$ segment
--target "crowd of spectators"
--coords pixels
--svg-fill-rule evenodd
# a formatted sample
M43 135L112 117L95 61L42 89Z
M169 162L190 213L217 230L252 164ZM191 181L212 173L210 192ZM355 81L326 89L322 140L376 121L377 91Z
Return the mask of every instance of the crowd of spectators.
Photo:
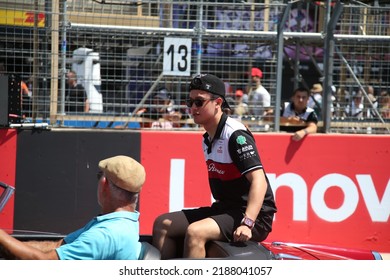
M378 91L372 86L357 88L350 92L342 88L337 89L332 85L331 92L331 102L330 106L331 116L332 120L346 120L355 121L370 120L389 119L389 92L385 90ZM258 98L259 101L255 102L256 97L253 96L257 94L254 90L246 91L239 87L235 90L234 101L232 105L233 110L232 114L241 117L245 116L257 119L270 120L269 116L273 116L274 112L270 99L265 99ZM307 103L307 107L313 109L316 114L319 122L323 120L323 95L324 91L321 83L317 82L308 90L309 96ZM292 100L282 100L281 105L283 110L283 104Z
M370 85L359 86L353 89L331 86L331 121L386 121L390 119L390 98L388 90ZM229 114L243 120L267 121L271 123L274 119L275 98L262 83L263 72L260 68L254 67L244 74L248 81L244 84L236 84L232 85L225 79L226 98L231 108ZM180 97L180 93L173 96L173 91L168 90L169 85L158 88L135 115L142 117L147 121L149 119L150 124L141 127L169 129L188 125L189 114L184 102ZM84 88L77 81L77 77L74 71L67 72L66 114L89 113L89 101ZM323 84L319 81L314 83L307 90L309 94L306 107L314 110L318 121L323 121L324 91ZM31 98L33 93L28 82L22 81L21 88L23 99L23 111L31 113L31 106L27 108L27 99ZM284 104L292 101L296 87L289 95L289 100L281 100L281 113L285 109Z

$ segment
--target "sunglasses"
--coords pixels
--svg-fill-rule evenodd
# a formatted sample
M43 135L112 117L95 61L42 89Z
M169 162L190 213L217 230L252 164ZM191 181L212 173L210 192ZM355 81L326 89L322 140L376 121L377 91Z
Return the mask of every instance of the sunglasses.
M197 108L198 108L202 107L206 102L211 101L216 99L217 98L205 99L190 99L192 98L188 99L187 98L186 103L187 107L191 108L193 105L194 103Z

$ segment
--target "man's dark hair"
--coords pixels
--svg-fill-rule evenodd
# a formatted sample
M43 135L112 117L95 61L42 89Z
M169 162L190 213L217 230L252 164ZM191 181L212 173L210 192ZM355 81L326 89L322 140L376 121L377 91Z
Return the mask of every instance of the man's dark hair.
M293 96L292 94L293 97L297 92L306 92L308 96L310 96L310 92L308 88L304 87L300 87L296 88L293 92Z

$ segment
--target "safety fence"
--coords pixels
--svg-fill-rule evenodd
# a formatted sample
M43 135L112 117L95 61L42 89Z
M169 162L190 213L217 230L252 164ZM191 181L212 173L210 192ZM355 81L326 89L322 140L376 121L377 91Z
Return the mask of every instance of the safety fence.
M390 130L390 5L358 1L343 3L339 1L276 1L266 0L259 3L232 1L108 1L18 0L8 1L0 0L0 71L21 83L21 109L10 122L15 126L27 126L42 122L54 127L196 129L185 103L190 78L196 73L213 73L225 81L228 101L233 109L238 108L239 96L254 87L250 74L253 67L261 69L262 74L261 83L270 93L270 104L260 109L269 111L266 116L258 113L259 105L248 101L244 113L237 111L230 112L249 126L254 131L282 131L286 124L280 114L280 108L289 101L294 89L301 86L311 89L315 83L322 86L322 105L317 108L320 132L389 134ZM76 72L78 83L83 85L88 100L68 98L70 70ZM167 113L177 112L174 118L158 115L161 108ZM155 94L166 97L168 101L156 102Z

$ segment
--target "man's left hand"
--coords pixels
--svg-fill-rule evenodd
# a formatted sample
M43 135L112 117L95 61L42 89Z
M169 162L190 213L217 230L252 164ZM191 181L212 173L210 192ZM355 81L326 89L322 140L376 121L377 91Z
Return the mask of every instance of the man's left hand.
M234 231L233 236L233 241L236 242L244 242L249 241L252 237L252 233L250 228L244 225L241 225Z

